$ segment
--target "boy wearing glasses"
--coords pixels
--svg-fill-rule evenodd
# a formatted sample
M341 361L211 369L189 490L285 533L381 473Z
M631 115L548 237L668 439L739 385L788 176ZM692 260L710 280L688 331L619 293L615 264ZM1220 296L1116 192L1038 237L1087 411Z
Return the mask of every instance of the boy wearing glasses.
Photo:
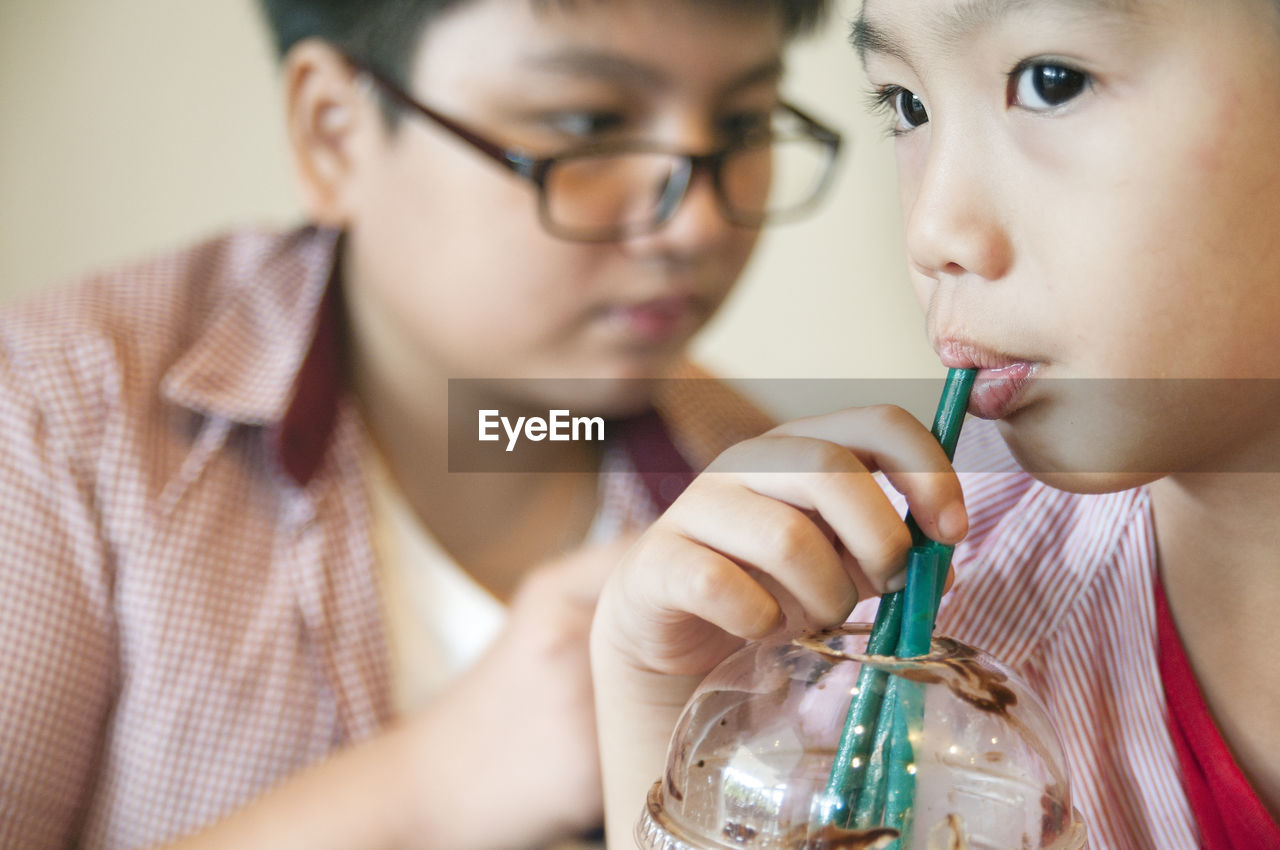
M575 3L474 0L370 3L269 0L265 5L283 56L289 141L312 226L289 234L239 233L5 312L0 322L0 533L7 559L0 586L0 846L367 847L538 847L594 828L602 813L585 635L600 582L632 531L643 527L678 488L628 472L656 453L697 467L724 445L762 429L761 416L708 380L694 397L654 398L657 386L736 281L764 224L806 212L829 177L839 137L778 96L784 43L822 16L822 0L615 0ZM510 420L562 408L617 424L609 443L539 441L526 474L465 473L479 442L449 439L451 411L499 411Z

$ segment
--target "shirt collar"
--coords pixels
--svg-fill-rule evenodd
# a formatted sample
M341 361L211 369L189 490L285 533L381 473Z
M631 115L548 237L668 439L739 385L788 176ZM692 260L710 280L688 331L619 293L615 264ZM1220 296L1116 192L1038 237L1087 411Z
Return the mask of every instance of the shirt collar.
M265 428L277 463L299 486L305 486L321 463L335 421L342 374L342 303L337 271L338 232L307 227L284 235L248 234L229 237L225 256L209 274L207 285L215 289L209 320L197 330L195 341L167 372L160 387L163 398L204 415Z
M265 429L277 465L302 488L321 466L336 420L343 376L345 311L338 262L339 232L307 227L286 235L244 234L229 238L224 262L214 264L205 283L216 289L211 319L163 379L162 394L167 400L205 415ZM622 441L657 508L664 510L692 478L692 469L673 443L663 419L652 410L625 423Z

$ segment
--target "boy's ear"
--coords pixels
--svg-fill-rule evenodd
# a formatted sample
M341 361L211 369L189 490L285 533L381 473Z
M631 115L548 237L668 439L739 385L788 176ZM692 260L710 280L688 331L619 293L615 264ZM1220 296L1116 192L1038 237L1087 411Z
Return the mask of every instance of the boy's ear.
M342 54L321 40L309 39L292 47L284 61L283 77L285 90L288 142L304 206L312 221L322 226L341 228L348 223L354 211L352 205L362 130L370 118L369 99L361 97L355 71Z

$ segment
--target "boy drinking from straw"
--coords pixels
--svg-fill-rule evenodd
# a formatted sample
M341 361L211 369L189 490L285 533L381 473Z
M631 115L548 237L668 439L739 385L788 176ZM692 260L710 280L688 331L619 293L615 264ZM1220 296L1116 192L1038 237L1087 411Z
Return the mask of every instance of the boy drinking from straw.
M1064 739L1078 805L1095 848L1280 847L1280 634L1273 627L1280 591L1275 572L1280 506L1280 350L1273 331L1280 314L1280 168L1280 7L1271 0L1055 0L867 0L852 33L895 138L911 272L931 339L944 365L980 369L969 411L986 420L967 426L953 473L923 427L891 409L852 410L791 424L726 452L634 547L605 589L593 632L610 835L621 847L661 763L670 723L699 677L742 640L769 634L786 620L830 624L871 617L857 600L897 587L909 536L871 472L882 471L929 536L956 547L954 585L942 603L938 630L986 649L1018 669L1043 696Z

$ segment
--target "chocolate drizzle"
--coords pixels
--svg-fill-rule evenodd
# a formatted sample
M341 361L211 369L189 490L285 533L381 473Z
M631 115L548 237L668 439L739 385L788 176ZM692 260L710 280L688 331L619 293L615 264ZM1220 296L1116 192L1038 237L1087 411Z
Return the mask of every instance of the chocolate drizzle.
M936 824L930 834L929 847L933 850L967 850L968 846L964 833L962 820L956 813L948 813L944 819Z
M930 684L945 684L955 696L982 711L1003 716L1007 715L1010 708L1017 704L1017 695L1005 683L1008 678L1004 673L979 662L976 649L943 636L935 640L936 651L927 656L910 660L920 666L906 667L893 671L903 678Z
M784 838L783 847L793 847L797 850L878 850L886 847L901 836L898 830L886 827L877 827L865 829L847 829L828 824L810 831L805 827L796 827Z
M682 792L675 783L672 772L669 768L665 775L665 787L666 795L676 802L683 802L684 796Z
M838 630L825 630L816 633L795 638L794 643L821 655L834 662L851 660L881 669L902 678L927 684L943 684L958 698L985 712L1007 716L1010 708L1017 704L1017 694L1005 684L1007 676L999 670L982 663L979 657L979 651L968 645L947 637L938 637L933 640L931 652L927 655L904 659L894 657L849 653L831 645L828 639L842 635Z
M1057 840L1070 826L1072 822L1071 812L1067 811L1063 804L1063 793L1061 788L1057 786L1049 786L1041 797L1042 819L1041 826L1042 842L1047 843Z
M761 834L752 826L732 821L726 821L720 833L730 841L745 848L758 845L779 850L880 850L887 847L901 835L898 830L886 827L875 827L867 829L848 829L829 824L821 826L781 824L783 834L772 833ZM642 820L641 828L680 837L685 843L695 840L681 833L680 828L664 810L656 782L648 794L646 809L647 818Z

